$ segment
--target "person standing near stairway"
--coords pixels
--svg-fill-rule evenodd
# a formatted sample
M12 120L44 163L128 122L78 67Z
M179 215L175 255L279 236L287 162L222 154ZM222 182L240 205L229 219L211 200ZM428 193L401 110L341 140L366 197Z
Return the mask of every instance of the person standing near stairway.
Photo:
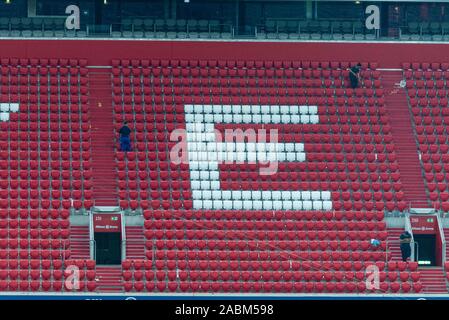
M411 235L408 231L406 231L400 235L400 246L402 258L402 261L407 262L407 260L411 255L411 246L410 246L412 238Z
M120 129L119 131L120 135L120 151L125 151L123 152L131 151L130 135L131 131L127 124L127 121L124 121L123 125Z

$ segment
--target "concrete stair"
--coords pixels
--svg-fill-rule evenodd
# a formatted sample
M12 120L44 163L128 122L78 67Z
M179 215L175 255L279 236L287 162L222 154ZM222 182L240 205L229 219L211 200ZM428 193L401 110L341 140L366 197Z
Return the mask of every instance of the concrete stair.
M420 281L423 286L423 293L432 293L436 294L439 293L443 293L448 294L448 288L447 283L442 267L419 267L420 277Z
M90 253L89 232L89 226L70 226L70 239L71 259L90 259Z
M91 137L93 184L93 191L92 195L96 206L113 206L118 205L116 182L116 168L114 150L115 132L113 122L111 69L100 69L90 70L89 75L89 106L91 121Z
M122 266L97 266L96 268L97 288L97 292L107 292L111 293L118 292L123 292L123 287Z
M146 259L145 252L145 242L144 231L142 226L126 226L126 259Z
M446 243L446 261L448 261L449 259L449 245L448 247L449 241L448 243L449 239L449 228L444 228L443 231L444 231L444 235Z
M428 200L424 183L421 164L418 155L417 143L414 136L411 116L408 105L407 96L405 90L395 88L395 84L400 82L403 79L401 71L381 71L382 84L385 92L385 103L391 124L391 131L395 147L396 156L400 171L402 185L402 189L404 193L404 200L413 207L430 208L431 206Z

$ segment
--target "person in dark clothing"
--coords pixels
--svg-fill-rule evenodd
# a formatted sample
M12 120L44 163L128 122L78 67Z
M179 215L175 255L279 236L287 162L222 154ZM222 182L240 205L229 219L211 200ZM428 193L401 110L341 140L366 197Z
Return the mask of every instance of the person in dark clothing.
M411 246L410 246L412 238L411 234L407 231L406 231L400 235L400 246L402 258L402 261L407 262L407 260L411 255Z
M120 129L119 131L120 135L120 150L125 152L130 151L131 151L130 136L131 131L127 124L127 121L124 121L123 125Z
M359 83L359 75L361 67L361 65L359 62L357 65L352 67L348 69L349 73L349 77L351 85L352 88L354 89L358 87Z

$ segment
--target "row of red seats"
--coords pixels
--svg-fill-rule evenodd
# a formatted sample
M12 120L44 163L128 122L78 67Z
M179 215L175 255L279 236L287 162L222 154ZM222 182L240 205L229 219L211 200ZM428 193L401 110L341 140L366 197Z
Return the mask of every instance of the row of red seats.
M97 285L95 281L88 281L86 282L82 281L78 283L79 290L74 287L70 288L66 286L68 284L63 285L63 281L59 280L46 280L42 281L36 280L29 281L25 280L19 281L4 280L0 280L0 291L30 291L34 292L45 291L54 291L58 292L63 291L85 291L93 292L97 289Z
M325 231L309 230L308 232L300 231L287 231L281 235L274 231L268 231L264 230L254 231L248 230L244 231L232 230L210 230L206 228L200 225L195 228L187 230L183 229L159 229L151 230L149 229L145 231L145 236L148 240L155 239L179 240L175 244L182 246L198 246L197 240L206 240L209 236L214 238L218 243L209 242L208 245L221 246L227 246L234 249L240 244L246 246L247 242L241 242L240 240L232 241L232 237L246 241L259 238L271 241L288 241L289 238L295 238L301 240L355 240L369 240L376 235L381 240L386 240L386 232L382 231L337 231L331 230ZM165 248L170 242L165 243L163 240L159 240L155 242L156 248ZM272 246L277 246L281 244L273 243ZM189 239L182 242L183 239ZM266 244L259 244L261 246Z
M31 67L11 67L9 68L4 66L0 68L0 73L4 76L15 76L22 75L20 76L39 77L46 78L48 77L58 79L61 77L76 76L86 77L88 74L88 69L83 67L75 67L69 68L64 66L59 68L52 66L48 67L44 66L38 67L37 66Z
M416 294L422 290L422 284L418 282L411 284L407 282L402 283L394 282L390 284L385 282L381 283L379 290L367 289L365 282L327 282L323 283L319 282L289 282L285 283L279 282L257 282L253 283L249 282L181 282L169 282L168 285L165 281L156 283L152 281L143 282L142 281L133 282L124 282L124 288L126 292L134 291L138 292L145 291L151 292L155 291L160 292L233 292L264 292L268 293L279 292L314 293L320 293L324 292L331 293L352 293L356 292L363 293L389 293L387 292L396 293L400 292L407 293L413 290Z
M375 182L374 186L368 182L360 183L356 181L312 182L294 182L273 180L271 181L255 181L251 182L245 181L221 181L221 186L229 190L252 190L256 187L261 190L290 190L294 188L297 190L310 190L315 191L330 190L335 192L332 198L335 201L348 201L353 198L356 201L371 201L374 196L363 196L360 192L379 192L380 189L387 193L381 197L391 198L390 189L400 193L402 186L399 181L393 184L389 182L383 182L388 185L377 187L381 183ZM177 198L190 199L191 195L187 192L191 190L189 181L172 180L152 181L148 182L139 177L139 183L135 180L119 182L119 189L135 199L139 194L141 198L157 198L162 197L166 199L171 198L176 200ZM353 191L353 194L344 193L344 199L339 192L344 187L344 192ZM400 194L392 198L402 199L404 195ZM355 184L354 190L349 186ZM149 185L152 190L147 190ZM443 177L437 179L443 181ZM437 185L438 189L441 186Z
M385 107L379 107L367 106L358 103L358 100L351 99L352 103L348 101L347 105L341 106L335 106L318 105L318 115L333 115L337 114L345 116L346 115L386 115L387 112ZM124 104L126 105L118 105L114 107L114 112L139 113L134 116L138 116L142 113L146 113L146 116L150 116L154 114L165 114L167 117L173 114L180 115L184 115L186 106L177 104L159 105L146 104L142 105L138 104L130 105ZM151 123L148 125L155 125Z
M18 58L12 57L6 58L0 58L0 64L3 66L18 66L22 67L33 66L48 66L59 67L57 66L83 67L87 66L87 59L78 59L56 58Z
M269 60L216 60L180 60L174 59L170 60L166 60L151 59L153 60L124 59L118 60L116 59L111 61L113 67L150 67L148 66L157 67L195 67L193 68L199 67L203 68L208 67L214 68L218 67L223 68L276 68L292 68L296 69L301 68L311 68L315 69L319 68L346 69L357 64L357 62L320 61L301 61L275 60L277 61ZM362 69L376 69L378 64L375 62L361 62ZM79 64L82 64L81 59Z
M354 268L357 272L366 268L374 263L368 262L363 263L360 261L340 263L342 262L322 262L324 263L305 261L291 261L285 260L282 262L273 261L272 266L276 269L281 268L285 270L303 270L307 271L311 269L323 268L326 270L336 270L335 267L345 268L350 271ZM413 272L417 271L418 266L417 262L388 261L386 264L384 261L376 261L374 265L378 267L380 271L387 270L390 272L398 271L399 272L407 272L405 271ZM121 262L123 270L152 270L154 262L151 260L143 260L139 259L131 260L128 259ZM176 264L176 260L172 261L166 261L167 263ZM244 263L249 267L248 263L242 260L242 267ZM257 266L258 261L254 261L253 264ZM160 262L165 263L165 260Z
M357 222L353 221L293 221L269 221L239 220L241 221L203 220L191 220L187 221L183 220L146 220L144 224L145 229L186 229L188 230L200 228L204 228L210 230L228 230L232 229L241 230L263 230L267 231L272 230L282 230L286 231L295 230L314 230L318 231L325 230L385 230L385 222L361 221ZM175 219L176 217L171 218Z
M363 172L369 175L376 172L385 172L387 170L393 173L399 170L397 163L390 163L381 159L378 163L367 163L321 162L312 162L296 164L296 163L288 165L284 163L280 163L277 167L278 171L272 175L280 177L283 180L287 180L290 173L296 178L300 175L309 172L316 179L317 174L322 177L330 175L334 171L338 172L347 170L352 172L357 171ZM169 177L176 179L180 178L185 179L189 179L189 172L180 165L174 164L168 171L168 167L162 165L148 160L145 153L139 151L138 159L134 159L127 161L119 159L117 163L119 170L123 170L127 167L132 170L136 169L143 170L148 167L151 170L161 170L158 172L148 172L151 178L156 180L160 178L165 180ZM253 164L243 163L233 164L224 163L219 165L220 171L230 175L234 179L240 173L245 179L249 176L255 177L260 168ZM269 179L262 177L263 181ZM3 177L7 178L8 174ZM4 171L0 170L0 174ZM443 166L446 170L446 165ZM29 175L34 176L34 173ZM328 172L324 172L326 169Z
M386 115L387 113L386 108L382 106L377 107L365 105L365 100L359 101L361 99L355 99L349 98L344 105L339 106L333 105L326 105L326 103L319 103L317 108L319 115L335 115L337 114L341 116L352 115ZM140 115L140 113L148 113L145 115L150 117L154 114L165 114L167 117L173 114L180 115L184 115L185 111L185 106L182 104L168 104L164 105L158 104L146 104L142 105L138 104L130 105L124 104L126 105L115 106L114 108L115 112L125 111L125 113L137 113L136 116ZM149 125L155 125L150 123Z
M260 86L252 87L245 83L234 82L234 84L230 83L229 87L225 86L219 86L210 88L194 87L185 88L181 87L168 87L166 85L159 86L155 83L150 93L156 96L167 96L172 95L198 97L235 97L241 96L257 98L287 96L292 98L307 97L310 95L336 97L336 99L343 97L347 98L352 97L364 98L383 97L383 89L356 89L312 88L278 88L275 83L269 88L264 88ZM125 88L123 97L123 101L129 103L133 100L140 103L145 97L141 94L133 94L130 90L127 94ZM315 85L309 86L303 84L299 84L300 87L315 87ZM418 96L425 97L425 90L423 95L418 91ZM120 96L115 96L113 100L120 99ZM241 86L245 86L243 89Z
M286 170L279 171L272 176L260 176L258 172L253 171L241 164L239 171L228 171L230 164L223 165L223 169L220 174L223 181L241 181L246 182L246 180L253 181L298 181L297 179L310 182L319 181L327 182L340 181L358 181L365 182L384 181L382 182L392 181L396 182L400 181L400 175L395 166L386 165L372 170L364 169L368 171L360 173L355 170L363 168L363 165L359 166L326 166L327 162L321 162L314 166L308 165L308 172L302 166L293 166ZM167 181L172 179L177 180L190 181L190 173L185 171L167 171L155 172L139 171L135 172L126 170L146 170L146 162L142 161L137 164L130 162L126 164L119 163L118 177L122 179L128 176L131 180L142 179L156 180L152 185L159 180ZM327 169L331 172L320 172L319 167L324 167L323 171ZM53 175L53 179L58 179L60 175ZM345 177L345 169L350 171ZM364 161L357 158L351 160ZM302 182L296 182L298 185ZM313 169L318 171L310 171ZM385 171L392 171L391 173Z
M0 211L0 219L6 219L9 225L14 226L19 225L19 222L16 221L19 216L21 219L29 219L27 218L44 220L49 218L52 219L67 219L70 215L70 210L53 210L55 209L47 210L29 209L25 209L17 210L12 209L8 210Z
M46 105L27 102L26 104L20 104L19 110L27 112L18 112L17 117L22 121L27 121L28 119L32 121L36 121L40 118L42 123L43 120L48 120L48 116L52 121L63 120L64 123L66 119L73 118L78 122L80 116L82 121L85 121L89 119L87 114L89 111L89 104L82 104L78 103L74 104L70 104L62 103ZM2 101L7 101L13 102L5 96L1 96ZM10 114L11 117L16 114ZM50 114L47 113L50 111Z
M441 99L433 98L429 98L425 97L417 99L417 98L410 97L409 100L410 105L413 107L419 106L420 108L424 108L430 105L432 107L436 107L443 106L447 105L448 99L446 98L439 98ZM441 114L447 116L448 114L447 108L441 108Z
M86 111L83 110L81 115L77 109L71 110L74 112L57 114L60 110L51 110L49 115L46 110L41 112L35 111L31 107L27 110L23 110L26 112L10 113L9 121L4 124L10 123L16 126L11 128L20 128L21 125L27 125L34 129L35 125L37 130L39 127L42 131L46 131L49 127L52 131L59 131L60 126L65 132L69 128L78 129L80 128L87 129L83 126L84 122L89 121L89 116ZM47 123L50 119L50 125ZM16 122L20 119L20 123Z
M71 190L90 190L92 186L91 181L85 179L82 184L81 176L81 172L83 172L85 178L89 178L89 171L72 170L75 176L73 180L65 178L65 174L61 174L63 179L60 179L60 175L55 175L55 178L49 180L49 176L45 171L42 173L37 173L33 170L30 170L29 174L25 174L25 169L19 171L13 170L5 175L6 170L1 170L1 178L6 180L0 182L0 187L11 190L24 189L31 189L31 194L36 195L40 194L40 190L51 190L56 193L59 191L63 194L68 195ZM34 180L24 180L30 178ZM21 180L17 180L20 176ZM22 190L19 192L26 191L27 190ZM46 191L44 194L48 194Z
M160 94L163 92L167 94L177 93L187 95L190 93L197 95L214 95L219 94L223 95L242 92L240 93L256 95L259 91L261 95L274 95L271 93L286 94L293 96L315 95L320 94L331 96L335 93L339 96L358 97L363 97L381 96L382 90L380 81L364 81L364 87L353 89L347 87L347 80L295 80L267 79L263 81L258 81L255 79L246 79L237 78L233 79L215 79L205 83L199 79L195 81L191 80L189 84L185 85L181 79L162 79L159 81L148 82L143 79L141 84L135 85L118 84L113 89L114 95L141 95ZM58 88L53 88L54 93L58 93Z
M23 116L21 115L28 111L25 111L19 115L10 112L10 117L9 122L3 122L5 127L19 132L12 133L19 136L24 133L23 131L30 131L35 136L37 131L42 136L40 140L47 140L49 136L53 135L57 136L61 134L61 132L66 132L70 131L74 134L90 137L90 133L78 132L82 129L86 129L85 124L80 122L89 121L87 115L80 115L77 113L72 113L69 117L69 114L63 114L58 118L53 117L53 113L49 118L46 114L40 114L38 119L38 114L30 114ZM20 122L17 121L20 116ZM72 139L75 140L76 136ZM52 131L49 133L49 129Z
M0 77L1 93L5 95L10 94L18 94L25 95L29 94L31 95L39 93L43 95L59 95L57 94L68 96L74 101L78 101L79 98L74 93L88 94L87 86L83 85L77 86L79 85L78 80L74 78L58 79L45 83L41 82L36 79L32 80L31 79L11 80L11 81L7 78ZM76 89L72 88L76 86Z
M39 216L35 209L33 212L34 214L32 219L28 219L28 214L26 210L24 215L21 210L20 214L21 220L18 219L19 214L15 211L10 211L8 218L4 220L0 220L0 229L7 229L5 228L14 229L18 228L23 229L28 229L30 228L35 229L60 228L66 229L69 227L70 223L68 219L68 211L63 215L56 212L56 214L52 214L52 218L50 219L42 218L42 215L38 220Z
M5 237L3 231L0 241L0 248L5 249L9 248L12 249L18 249L16 248L25 249L29 248L32 249L50 249L54 250L59 249L63 249L68 245L65 241L60 239L69 239L69 230L53 230L50 232L48 231L40 233L38 230L34 229L29 231L25 236L20 238L20 240L16 240L17 236L9 234ZM52 240L49 240L50 236L52 237ZM32 237L28 240L28 236ZM8 237L8 240L4 239ZM41 238L39 240L35 238Z
M444 181L448 179L446 179L438 177L435 177L437 181L440 180L441 180L441 182L435 183L426 181L426 184L430 192L433 192L437 190L441 192L445 191L447 188L447 183Z
M56 78L72 76L78 77L78 75L85 76L88 74L87 69L82 67L68 67L64 66L59 68L51 66L50 67L44 66L39 67L37 66L26 67L20 66L17 67L13 66L8 67L3 65L0 69L0 73L2 76L14 78L21 77L25 77L29 76L32 77L36 77L41 76L40 78L47 79L49 75L51 79L52 78Z
M54 200L56 199L50 200L46 199L42 200L32 199L24 199L20 200L12 199L10 201L2 199L0 202L0 209L4 210L9 209L18 209L19 207L22 209L29 209L27 208L36 209L70 209L72 205L70 200ZM79 200L73 200L73 206L76 207L82 206L83 202L85 206L92 206L93 202L92 200L87 200L83 201Z
M41 270L43 271L53 269L57 270L61 269L62 265L62 260L43 260L39 259L25 260L18 260L14 259L10 260L6 259L7 260L0 260L0 270L13 269L18 269L18 268L22 269Z
M190 78L189 76L177 77L165 79L155 82L149 77L129 77L121 78L116 76L113 80L113 95L119 95L123 92L127 95L151 94L153 85L157 87L164 86L164 89L171 89L172 87L181 88L197 88L221 90L226 90L230 87L234 88L243 85L251 89L280 87L278 90L292 89L299 90L306 88L314 88L317 90L327 88L337 90L344 89L348 96L352 96L354 92L364 92L364 88L370 90L374 88L378 89L382 88L382 84L380 80L366 79L361 80L361 88L357 89L351 89L347 87L348 80L346 77L342 77L338 75L334 78L315 79L279 78L272 78L264 77L266 73L263 73L261 78L255 77L242 79L240 78L229 78L225 77L221 78L204 78L198 77ZM84 84L79 90L84 91ZM70 81L76 81L69 79L61 82Z
M403 69L421 70L425 71L430 70L436 71L438 70L442 70L444 71L449 70L449 63L444 62L440 63L441 62L403 62L402 65Z
M443 102L440 105L440 101L441 99L444 103L447 99L447 97L446 92L438 91L433 89L429 90L423 89L414 90L409 88L408 93L409 97L413 99L420 98L426 98L429 100L433 99L432 100L431 102L433 105L435 100L439 102L435 105L439 105L444 106ZM438 99L434 98L438 97Z
M58 249L52 250L49 249L45 250L35 250L31 249L27 250L21 250L19 251L15 249L10 249L6 250L4 249L0 249L0 259L19 259L17 258L24 259L60 259L70 256L70 250L66 249L67 250L62 250Z
M440 73L438 78L438 74L432 74L432 77L429 79L422 80L419 78L415 78L415 75L411 74L405 74L408 80L406 83L406 88L409 89L414 89L415 87L419 90L421 89L425 89L429 90L435 88L440 89L444 89L440 91L442 92L446 92L445 87L446 87L445 78L447 75L449 78L449 72L445 73ZM408 79L407 76L411 76ZM440 78L443 77L443 79Z
M329 221L333 220L340 221L382 221L384 217L383 211L375 212L345 211L333 211L331 212L325 211L260 211L256 210L252 211L215 210L195 211L185 211L145 210L143 213L144 218L148 220L155 219L155 220L164 219L179 219L184 218L188 220L196 219L201 221L216 220L236 220L271 221L292 220L319 221Z
M162 271L123 271L122 277L126 281L134 280L134 282L143 280L150 281L156 280L162 281L168 278L169 281L175 281L178 279L181 281L224 281L242 281L246 282L259 281L268 282L266 281L287 282L293 280L297 282L304 281L308 282L325 280L327 282L332 281L336 281L340 282L345 281L351 282L355 280L364 281L366 276L364 271L329 272L313 271L298 272L286 271L245 271L241 272L235 271L223 271L219 272L215 271L197 271L191 270L189 271L170 271L166 272ZM379 272L379 280L382 282L388 281L392 282L397 281L406 282L410 280L414 282L418 282L420 278L420 272L415 272L411 273L407 272Z
M293 74L297 75L301 73L309 74L318 77L322 74L325 76L329 74L335 74L348 73L347 68L341 68L337 67L333 68L315 68L311 66L297 67L292 67L291 65L281 66L257 66L246 68L241 68L229 66L218 66L214 67L208 66L202 66L196 67L184 65L186 66L156 66L143 66L139 68L133 67L119 67L113 66L112 70L115 77L116 75L122 74L126 76L132 75L137 76L140 74L147 76L149 75L148 70L153 73L163 73L164 77L170 74L188 76L188 71L194 76L199 74L204 75L208 73L215 75L219 72L225 71L230 73L232 75L237 75L242 76L247 74L251 76L265 72L271 74L275 74L279 77L282 73ZM379 72L373 69L361 68L361 73L366 76L371 74L378 78Z
M120 200L120 207L125 209L129 207L134 210L140 207L144 210L151 208L154 210L166 209L164 210L190 210L193 208L193 204L192 200L162 200L162 201L158 199L149 201L145 200ZM378 202L373 203L372 201L367 202L357 201L341 201L339 202L333 202L333 208L336 210L358 210L373 211L373 212L386 209L390 211L397 210L401 211L407 208L408 204L404 201L394 202L396 201ZM75 200L73 206L77 209L82 207L89 208L92 206L92 201L88 200L82 202L79 200Z
M341 97L324 97L324 99L320 93L314 96L301 96L291 97L279 96L259 97L239 96L241 97L218 96L161 96L155 96L149 99L147 103L162 104L197 104L236 105L249 105L247 104L262 105L328 105L333 106L337 105L342 106L347 104L347 100L351 98ZM383 98L369 98L361 97L359 103L371 106L384 106ZM85 103L84 98L80 102Z

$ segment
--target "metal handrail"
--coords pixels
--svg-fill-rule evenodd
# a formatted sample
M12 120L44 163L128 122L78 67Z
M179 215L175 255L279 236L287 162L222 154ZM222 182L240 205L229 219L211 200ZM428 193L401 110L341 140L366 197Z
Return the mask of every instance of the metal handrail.
M389 251L390 253L389 248L390 242L387 238L385 241L386 245L385 252L385 264L386 266L389 260Z
M442 212L440 211L438 211L436 215L437 219L438 226L439 228L439 232L442 244L442 264L444 268L444 263L446 260L446 241L443 226L443 221Z
M67 243L69 242L67 241L63 241L63 248L62 261L63 265L65 265L66 255L67 244L69 246L71 245Z
M416 247L416 255L415 260L411 260L414 261L415 261L419 263L419 243L415 241L414 241L410 244L413 244L412 248L412 252L415 252L415 245Z
M112 200L116 202L116 204L108 206L109 207L119 207L120 204L118 199L116 198L112 198L104 197L106 198L101 198L93 199L93 207L97 207L96 202L101 201L107 200L111 200L112 202Z
M125 239L123 240L121 240L121 259L122 261L126 259L126 248L127 240Z
M409 232L411 236L411 243L412 243L416 242L414 240L412 228L410 220L410 212L407 212L405 216L405 230ZM415 247L413 246L411 246L411 261L416 261L415 258Z
M96 260L96 241L94 240L89 240L89 247L92 248L93 257L92 255L91 257L92 260Z

